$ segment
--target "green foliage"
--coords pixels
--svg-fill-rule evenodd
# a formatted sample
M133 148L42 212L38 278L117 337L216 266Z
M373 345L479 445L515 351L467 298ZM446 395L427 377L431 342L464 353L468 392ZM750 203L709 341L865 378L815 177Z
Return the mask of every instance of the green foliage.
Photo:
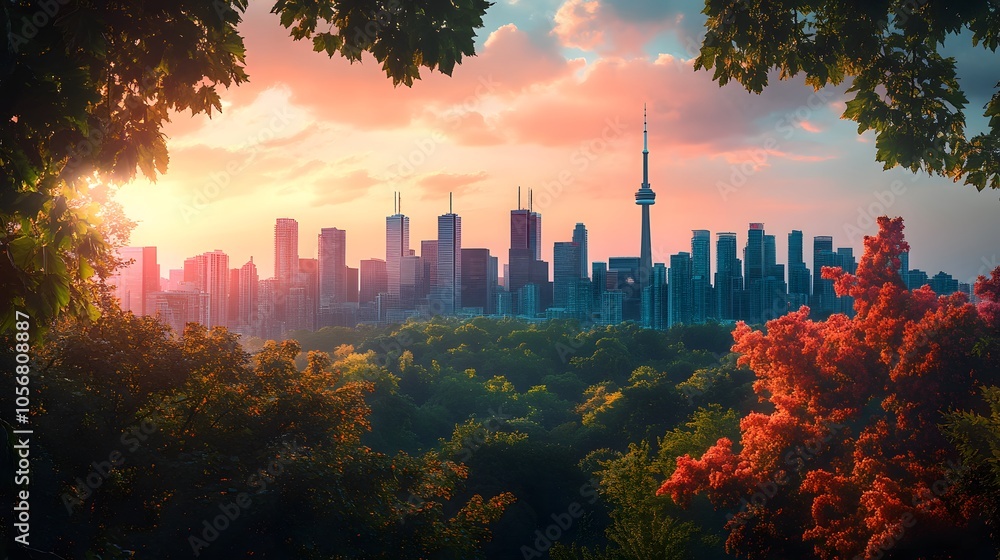
M658 442L658 467L663 476L669 477L676 467L676 458L687 455L697 459L721 438L726 437L734 440L739 434L739 418L733 409L725 410L717 403L712 403L708 407L696 410L685 424L667 432Z
M0 28L5 29L7 51L0 64L0 197L0 249L8 257L0 260L0 290L3 294L0 330L10 328L15 309L27 312L38 326L45 327L64 309L80 317L95 317L97 310L88 283L94 273L103 278L111 271L113 234L104 223L115 216L100 208L107 204L107 190L101 183L113 185L130 181L139 169L149 180L166 171L168 157L162 126L171 111L199 113L221 108L216 88L245 82L243 42L236 29L246 0L207 2L75 2L71 5L26 0L4 4L0 10Z
M987 131L967 137L964 111L968 101L957 79L956 60L940 53L947 38L970 38L972 45L995 53L1000 37L1000 5L989 1L946 3L921 0L895 0L884 2L824 2L802 1L776 3L763 0L707 0L703 11L708 17L706 34L694 68L714 70L714 79L722 85L735 80L751 92L759 93L767 86L772 70L784 81L804 72L805 83L817 89L853 78L847 91L854 94L842 116L858 123L858 132L876 131L876 159L886 168L901 167L960 180L979 189L1000 187L1000 86L982 110L989 122Z
M613 545L600 554L594 553L595 558L615 558L664 560L704 558L706 546L717 545L711 538L701 533L696 524L679 519L677 510L669 500L656 496L655 491L661 470L651 455L650 445L645 440L635 444L630 444L627 452L608 459L600 459L606 452L598 452L584 461L588 463L595 461L601 466L594 472L600 478L600 493L612 506L610 514L612 522L606 530L608 539ZM584 549L581 556L586 559L590 553Z
M655 497L656 482L670 471L660 456L673 451L648 452L642 461L651 474L643 477L623 474L612 493L631 496L630 511L656 503L659 514L636 517L624 514L625 505L602 487L602 500L591 505L579 490L596 471L603 471L600 461L618 460L627 455L633 471L639 463L628 444L661 438L661 449L699 453L709 446L700 444L718 434L731 434L737 413L727 409L745 410L751 394L747 372L736 368L734 360L712 354L731 345L729 329L720 325L681 327L663 333L624 325L583 331L566 320L535 324L481 317L462 322L454 320L418 321L366 333L356 352L375 351L369 361L389 364L399 379L394 396L377 388L369 399L373 430L361 438L378 450L389 452L386 442L410 441L407 452L433 449L444 458L466 463L470 470L467 491L485 495L508 490L519 499L493 529L495 537L484 549L488 557L510 558L574 501L584 504L585 514L559 540L563 545L574 543L579 558L642 558L624 553L653 554L654 548L673 558L682 549L719 552L712 539L695 530L685 512L668 510L669 500ZM315 348L331 351L343 338L333 333L310 340ZM551 557L573 553L573 546L554 546ZM726 404L701 410L695 408L716 397ZM694 398L681 389L688 385L698 385ZM617 545L607 530L613 525L622 545Z
M996 541L1000 536L1000 387L990 386L982 388L983 398L987 408L985 415L974 411L958 411L947 414L943 430L958 449L961 459L958 471L958 487L964 495L970 497L982 513L990 530L991 537Z
M718 325L703 336L681 332L659 333L628 327L582 331L567 322L531 325L503 319L439 320L350 333L339 329L295 334L307 341L256 341L251 355L234 333L192 325L173 335L158 321L125 313L112 305L92 323L61 317L37 355L39 418L39 487L52 489L38 498L39 544L65 557L110 556L120 549L170 558L190 556L189 535L200 535L199 523L245 492L253 502L227 532L199 552L206 557L266 556L316 558L507 558L516 555L575 501L583 514L557 540L595 558L676 557L677 550L712 551L692 519L679 517L653 490L667 470L647 443L664 434L678 452L692 450L733 417L722 408L698 412L680 432L676 424L696 410L676 387L697 371L719 369L718 394L734 396L724 407L735 408L748 397L723 363L702 349L727 331ZM605 371L606 380L588 385L582 378L603 375L598 369L581 370L572 357L598 363L610 348L625 350L634 369ZM77 483L92 474L92 464L117 449L126 459L92 490ZM145 422L154 428L140 440L121 440ZM630 517L645 504L655 504L657 513ZM509 360L499 363L481 358L506 354ZM594 474L608 481L595 491Z
M368 0L360 2L309 2L298 0L278 0L271 10L280 16L281 25L289 29L294 40L312 39L314 52L324 52L331 57L338 53L352 62L359 61L364 51L372 54L395 84L412 85L422 66L451 76L456 64L460 64L464 56L474 56L475 30L483 26L483 16L492 3L485 0L465 0L457 2L407 2L400 0Z
M142 557L180 558L192 555L191 536L203 538L201 520L217 517L221 507L249 499L230 528L198 550L198 556L213 558L260 556L316 558L474 558L490 534L487 529L515 499L501 490L485 500L480 493L463 491L470 472L466 466L431 449L417 454L376 452L362 442L379 395L395 394L394 376L373 362L373 353L357 354L342 346L334 357L322 352L309 352L304 370L294 366L301 349L296 341L268 342L253 356L242 351L237 335L220 328L210 330L191 324L179 338L157 321L108 308L101 318L86 324L65 316L51 331L49 341L39 349L33 382L39 413L32 426L44 436L33 441L33 488L33 517L43 529L32 533L32 544L65 557L110 556L117 550L130 550ZM510 446L518 438L500 433L497 441Z

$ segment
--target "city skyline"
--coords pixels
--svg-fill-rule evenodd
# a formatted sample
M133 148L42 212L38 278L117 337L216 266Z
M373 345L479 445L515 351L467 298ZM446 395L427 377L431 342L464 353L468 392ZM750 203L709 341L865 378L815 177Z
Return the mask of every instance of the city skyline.
M462 246L462 217L455 212L453 192L448 195L448 212L438 216L436 239L420 240L421 254L410 248L410 218L402 213L400 192L393 193L393 212L385 221L385 260L363 258L356 269L347 265L347 230L323 227L318 233L317 259L301 256L298 220L285 217L274 219L274 278L258 280L255 292L248 282L257 269L252 259L241 269L228 269L228 255L220 250L185 259L183 270L169 270L163 279L154 247L126 247L120 253L140 258L116 273L110 282L124 309L159 315L178 332L187 321L231 328L248 336L279 337L296 330L364 324L385 324L435 316L517 316L529 319L573 319L605 325L634 320L646 329L665 330L679 324L702 324L710 321L763 323L808 305L814 319L837 313L854 316L854 298L835 293L832 281L821 277L824 267L839 268L851 275L858 269L853 247L835 246L833 235L813 235L812 275L806 261L804 231L794 229L787 233L787 264L779 264L777 236L766 231L764 222L749 222L741 260L736 232L717 232L715 284L711 264L711 230L691 229L690 251L680 251L659 263L662 252L651 249L652 207L656 199L649 182L649 152L646 110L644 106L642 182L633 197L640 210L639 256L610 256L606 262L589 262L589 233L584 222L576 222L569 241L554 241L551 264L543 259L542 213L535 211L533 190L529 189L525 209L519 186L517 207L510 210L508 261L501 278L499 260L487 249ZM971 299L973 278L963 282L942 270L933 276L920 269L911 269L908 251L900 257L899 275L904 285L912 290L928 284L940 296L963 290Z
M535 209L544 212L547 231L564 232L583 220L591 233L590 260L610 258L639 235L638 226L621 228L621 220L635 214L630 196L641 179L641 105L648 101L651 145L650 180L663 202L653 207L652 247L667 256L687 249L689 230L724 231L761 221L773 232L809 227L810 233L831 235L861 255L861 234L874 234L876 214L903 215L908 239L922 251L912 256L922 269L950 271L965 279L997 261L996 195L897 169L885 173L875 160L872 134L857 136L855 124L838 119L847 98L841 86L815 91L799 83L775 82L760 95L749 95L734 83L720 89L708 72L694 72L689 44L701 27L700 6L683 4L645 9L641 23L610 3L589 14L576 2L534 4L498 3L490 9L476 43L478 56L466 59L450 78L430 72L411 88L394 88L369 57L355 65L312 52L309 45L284 41L275 17L262 5L251 4L245 22L249 84L220 93L223 112L212 117L179 115L166 126L171 167L154 186L141 179L121 188L117 196L127 215L140 222L129 244L161 246L160 260L174 267L187 256L223 245L239 263L253 256L263 274L270 274L272 256L259 250L270 242L266 228L277 216L296 216L305 232L332 226L355 233L346 258L352 263L381 254L382 236L360 235L390 212L393 191L406 197L412 239L432 239L448 191L454 191L466 221L462 239L471 246L488 248L506 264L504 240L494 232L498 209L513 206L516 186L534 189ZM959 68L972 108L983 105L994 82L983 84L988 58ZM328 92L342 89L356 92L331 104ZM544 243L540 259L552 263L552 244ZM618 31L595 35L599 21ZM784 233L776 238L778 254L786 253ZM303 252L313 253L315 240L304 238ZM970 127L982 125L970 110ZM941 228L944 223L962 224L961 228ZM858 233L850 240L845 226Z
M829 237L836 246L853 249L855 255L861 254L852 244L845 242L843 238L835 235L815 234L808 233L809 229L794 229L787 231L779 231L775 238L775 255L789 255L789 245L787 241L783 244L777 242L778 239L784 239L796 232L805 240L799 250L808 270L812 273L812 263L815 257L814 245L810 240L816 237ZM742 260L743 249L746 244L748 236L745 232L741 234L739 228L728 228L736 231L717 231L704 228L694 228L688 230L687 245L681 246L679 250L669 254L665 253L653 241L652 264L660 263L668 265L670 256L684 250L690 251L690 232L708 232L712 235L725 234L731 234L735 236L739 256ZM574 234L577 230L577 226L585 226L587 245L585 252L590 251L591 241L595 236L586 221L577 221L564 233L554 233L547 229L547 237L555 239L541 243L539 249L545 262L552 262L553 244L557 242L566 242L573 241ZM943 272L951 274L963 282L976 279L974 275L964 278L954 271L943 269L931 270L935 267L925 265L928 258L918 247L915 252L911 252L908 256L908 261L914 263L913 268L924 270L930 273ZM509 263L508 259L501 258L507 253L508 245L498 246L471 245L467 242L462 242L462 248L481 248L488 249L492 255L499 258L500 277L504 277L502 272ZM244 259L235 256L226 249L220 249L228 254L232 262L238 261L245 262L252 259L259 269L266 270L274 270L273 266L269 267L260 263L269 261L266 257L269 251L263 250L252 252ZM608 254L602 258L598 257L589 258L588 263L605 262L612 258L619 257L639 257L639 243L636 241L634 250L623 246L621 250ZM308 240L313 238L308 234L304 239L300 239L298 243L299 255L307 254L314 255L318 253L318 245L311 245ZM163 271L184 267L170 266L159 257L165 249L170 250L169 245L148 245L140 246L130 245L129 248L142 247L157 247L158 262ZM387 263L384 254L361 255L356 261L348 257L345 261L348 265L358 266L362 261L377 259ZM715 275L719 272L717 259L709 258L710 276L713 286ZM790 282L789 275L790 264L787 258L777 257L777 263L785 266L785 279ZM392 218L398 219L405 218L408 231L409 221L413 216L398 214L384 217L387 219ZM345 250L347 254L356 253L361 249L353 248L351 242L346 242ZM358 238L371 238L372 231L358 232ZM335 229L342 232L347 231L333 226L319 228L316 233L320 233L323 230L331 230ZM281 217L276 217L275 220L296 220L301 231L302 225L297 218ZM437 216L428 217L428 221L434 224L434 231L437 231ZM410 251L420 256L424 253L413 248L411 240ZM640 231L637 225L634 237L638 241L640 237ZM260 279L275 278L274 275L262 274ZM433 235L422 241L436 241L436 236ZM385 234L386 229L376 229L373 225L371 229ZM763 227L766 223L750 221L746 224L759 224ZM553 280L553 272L550 266L549 271L549 281ZM276 228L273 224L264 229L272 231ZM987 262L980 262L979 267L985 266ZM189 258L189 256L181 259L181 263ZM507 238L505 234L500 234L501 238ZM741 270L741 274L745 276L745 270ZM168 278L164 274L160 274L162 278ZM384 239L380 246L385 247ZM466 231L467 226L463 226L463 232ZM410 239L417 239L410 234ZM914 261L914 253L918 256ZM455 212L459 217L462 213ZM549 260L544 258L547 253ZM810 285L814 282L810 278ZM273 237L270 243L274 243ZM629 209L634 211L634 207ZM209 251L207 249L201 253ZM273 257L270 262L274 262ZM589 264L587 270L590 271Z
M854 247L840 247L834 252L832 235L816 235L810 252L802 230L793 229L787 233L787 244L779 248L775 234L764 235L764 222L750 222L743 251L742 271L734 271L731 252L739 240L735 232L717 232L720 258L711 264L711 230L693 228L689 252L666 254L661 247L652 249L650 207L654 205L656 196L649 183L649 143L646 107L643 103L642 182L633 196L640 209L638 267L635 271L639 287L634 299L642 300L641 292L657 281L653 266L665 265L664 274L669 275L672 263L685 254L694 297L684 317L703 322L708 308L729 309L735 302L719 300L719 293L710 293L717 282L730 283L734 276L719 277L720 270L735 272L740 278L740 288L745 289L767 277L781 279L786 294L808 294L825 288L827 300L835 299L830 285L811 272L808 262L824 266L840 266L843 258L853 259ZM461 217L454 212L454 193L448 192L448 213L438 216L436 238L420 241L421 254L410 248L410 217L402 212L402 192L393 192L393 213L385 217L385 273L386 293L398 300L401 294L404 260L408 257L424 258L425 295L435 294L440 303L446 286L435 279L447 268L453 280L446 282L449 295L444 307L453 313L462 306L454 303L461 300L461 252ZM517 291L523 284L540 281L543 268L546 282L556 282L556 265L562 246L564 270L566 252L573 245L573 258L581 278L587 278L591 261L588 254L589 236L585 223L576 221L569 241L554 241L550 259L545 261L541 212L534 211L534 191L528 188L526 208L522 203L522 190L517 186L517 208L510 209L510 230L509 259L505 262L493 255L503 285L510 287L510 270L514 270L513 306L518 307ZM346 301L342 294L333 295L333 285L344 285L349 270L354 270L357 277L362 263L376 260L375 256L359 259L359 269L348 268L346 231L335 227L322 227L318 239L318 299L320 308ZM281 290L299 270L292 253L302 250L298 238L298 221L293 218L276 218L274 228L274 278ZM605 261L633 258L627 251L608 256ZM567 286L555 291L555 300L565 299ZM324 272L324 256L337 263ZM782 265L777 258L781 248L788 257ZM451 242L443 241L442 232L455 237ZM970 285L976 280L974 274L963 282ZM643 317L653 312L643 304ZM666 325L676 322L672 315L666 318ZM903 270L909 269L909 257L907 253ZM802 282L812 284L810 290L803 289ZM488 246L475 248L490 254ZM984 256L982 269L991 264ZM336 246L335 258L330 255L332 246ZM411 290L417 287L411 277ZM824 304L823 311L834 311ZM722 258L723 247L729 256ZM446 258L438 259L444 249ZM543 298L545 306L553 302ZM951 274L939 269L938 274ZM134 251L142 247L127 247Z
M317 258L304 257L292 241L298 238L298 224L293 218L277 218L273 229L276 262L296 262L290 270L278 265L274 278L259 278L255 262L229 268L230 256L218 249L185 259L184 269L163 269L156 260L157 247L123 247L119 256L136 260L118 271L110 282L122 308L140 314L159 315L178 332L188 320L212 326L225 326L243 334L274 337L299 329L314 330L326 326L397 322L413 317L440 315L515 315L528 318L575 318L604 324L632 320L659 331L677 324L698 324L712 320L760 323L808 305L818 318L837 312L853 315L853 299L835 295L832 282L810 273L829 265L853 274L858 264L852 248L835 246L833 236L814 235L812 268L802 260L803 232L797 229L789 233L788 265L778 262L774 234L767 234L763 223L750 222L740 260L735 232L716 232L717 272L712 283L705 276L711 260L711 232L707 230L691 230L690 250L672 254L667 263L653 262L646 285L641 285L642 258L621 256L602 261L584 262L588 234L585 225L577 222L570 241L555 241L551 276L538 274L549 270L547 262L526 260L521 280L514 287L510 277L499 277L498 259L488 249L463 247L461 240L461 217L451 209L438 217L439 239L421 241L422 255L410 249L402 261L399 292L389 291L386 261L366 258L355 269L344 263L347 231L324 227L319 235L321 250ZM943 271L936 273L910 268L909 252L900 256L901 279L910 290L927 284L941 296L960 290L971 296L969 284ZM519 230L520 209L511 210L511 252L527 250L517 246L532 236ZM386 226L387 238L398 237L398 213ZM336 280L324 279L323 269L337 269ZM527 223L541 223L541 216L532 212ZM592 274L583 274L583 264L591 265Z

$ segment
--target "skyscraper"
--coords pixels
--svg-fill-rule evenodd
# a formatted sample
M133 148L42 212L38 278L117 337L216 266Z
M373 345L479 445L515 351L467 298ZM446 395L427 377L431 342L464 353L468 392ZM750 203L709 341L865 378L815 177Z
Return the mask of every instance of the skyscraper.
M776 236L764 234L764 274L762 290L763 297L761 321L766 321L783 315L788 312L789 303L787 295L787 285L785 281L785 265L776 263Z
M395 209L394 214L386 218L386 267L388 283L388 293L399 296L400 291L400 262L402 258L410 255L409 238L409 218L401 213L401 196L400 199L394 199Z
M853 253L853 248L847 247L837 248L836 256L837 258L837 264L845 273L852 274L856 274L857 268L857 263ZM846 314L850 317L854 317L854 298L848 295L836 296L835 312Z
M623 305L623 292L616 290L603 292L601 297L600 314L600 323L604 325L614 325L623 322L623 315L622 311Z
M609 289L615 289L622 292L622 312L623 320L630 321L641 321L642 315L642 290L639 276L641 268L641 259L637 257L610 257L608 261L608 279L612 278L611 271L616 273L613 277L615 281L613 287L609 286Z
M115 287L115 294L118 298L122 309L130 311L136 315L154 315L155 309L146 307L148 296L153 293L160 291L159 265L157 263L157 247L149 246L147 247L123 247L117 251L120 259L131 262L117 270L113 276L109 279L109 283Z
M743 285L741 270L741 261L737 257L737 241L736 234L732 232L717 233L717 262L715 278L716 306L716 314L721 321L732 321L739 318L738 299L737 295L742 291Z
M641 206L641 237L640 260L638 275L639 290L641 298L642 289L649 284L651 278L652 266L651 238L650 227L650 206L655 203L655 195L650 186L648 179L648 136L646 124L646 110L644 105L643 156L643 180L640 188L635 194L636 204Z
M287 288L295 282L298 269L298 224L296 220L288 218L277 218L274 230L275 260L275 270L274 277L280 288Z
M376 302L375 301L376 296L380 293L387 292L388 286L386 262L380 259L368 259L360 261L360 296L359 300L361 304Z
M421 256L424 269L424 282L421 297L430 297L437 283L437 260L438 242L435 238L434 240L425 240L421 241Z
M207 324L207 313L209 306L208 301L209 295L204 292L180 291L162 291L151 293L147 299L147 309L150 316L157 316L160 321L170 326L175 336L182 335L187 323L191 322L203 324Z
M499 285L499 262L497 257L490 255L488 260L487 277L488 284L487 289L487 294L488 298L487 305L484 311L487 314L496 314L498 299L497 294L501 291Z
M206 327L227 326L227 311L229 283L229 259L227 254L220 250L216 250L199 256L199 267L201 275L201 285L204 286L203 291L209 294L209 306Z
M692 282L692 262L691 255L686 251L670 256L670 267L668 273L668 327L680 324L690 324L692 320L692 301L693 297Z
M318 240L319 309L329 309L332 305L346 302L346 231L336 228L322 228Z
M518 192L518 208L510 212L510 244L508 258L508 273L505 277L505 281L508 291L515 295L520 288L529 283L548 282L547 267L545 279L538 278L536 272L540 269L536 262L541 261L541 215L532 209L532 195L529 190L529 209L521 208L521 196L519 187ZM518 305L515 297L514 305Z
M259 326L256 335L266 339L275 338L280 335L280 321L277 315L277 281L273 278L259 280L258 285L258 310Z
M576 301L580 276L580 255L581 249L580 245L574 242L557 242L554 244L553 263L553 307L565 309L570 312L575 312L579 306Z
M496 258L491 256L488 249L476 248L463 248L461 259L461 298L462 306L468 308L481 308L483 314L491 314L495 306L497 277Z
M599 310L602 304L602 295L607 289L607 278L608 270L607 263L603 262L594 262L592 265L592 307Z
M425 271L424 260L422 257L411 254L403 257L400 261L400 287L399 304L402 309L415 309L420 301L425 295L424 280L425 282Z
M259 311L258 291L259 281L257 269L252 258L239 269L239 276L237 304L238 308L236 326L237 330L245 335L258 335Z
M588 233L584 223L577 223L574 229L573 234L572 241L580 247L579 254L579 278L588 278L588 269L589 265L588 256Z
M183 270L183 282L201 289L199 285L199 272L198 270L199 264L197 256L184 259Z
M318 270L319 268L318 259L308 258L300 258L298 280L295 286L303 288L304 306L296 322L299 328L309 330L315 330L317 326L319 282ZM343 283L341 283L341 292L343 292Z
M739 318L753 323L763 322L764 310L769 307L765 302L767 300L764 279L767 278L764 223L749 223L747 244L744 249L744 296L742 313Z
M346 267L346 281L343 290L343 294L345 299L345 303L352 304L350 303L357 304L359 295L359 268Z
M709 230L693 230L691 245L692 267L692 323L703 323L712 316L713 298L710 272L711 242Z
M230 330L234 330L239 324L239 285L240 269L232 267L229 271L229 285L227 305L227 324Z
M531 260L541 260L541 217L539 213L533 211L532 193L529 189L529 207L525 210L521 205L521 191L518 187L518 208L511 211L510 221L511 249L528 249Z
M748 239L744 251L744 278L747 289L750 289L754 282L761 279L765 276L764 223L750 223L748 231Z
M461 274L462 270L461 255L461 218L453 212L450 201L449 213L442 215L438 217L437 271L434 301L439 303L432 306L432 310L437 307L441 314L452 315L461 309Z
M511 211L510 219L511 243L508 254L508 265L505 280L507 289L512 295L512 304L518 314L533 316L535 312L544 310L552 301L552 290L548 278L548 262L541 260L541 215L533 211L532 194L529 190L529 208L524 210L521 206L520 187L518 193L518 208ZM531 302L522 307L520 298L521 288L529 284L536 286L536 291L530 292Z
M667 330L669 321L668 271L663 263L655 263L652 270L651 280L645 289L644 298L648 303L644 308L644 314L642 318L642 325L646 328L657 330Z
M838 266L839 260L833 249L833 238L829 236L815 236L813 254L814 262L812 308L817 317L824 317L835 311L835 294L832 280L822 279L822 268L826 266L833 267Z
M269 287L273 294L273 318L274 336L284 333L283 326L290 312L288 296L298 278L298 224L296 220L289 218L278 218L275 223L274 234L274 250L275 260L274 285Z
M788 291L793 310L807 303L810 292L810 271L803 259L803 235L801 230L792 230L788 236Z

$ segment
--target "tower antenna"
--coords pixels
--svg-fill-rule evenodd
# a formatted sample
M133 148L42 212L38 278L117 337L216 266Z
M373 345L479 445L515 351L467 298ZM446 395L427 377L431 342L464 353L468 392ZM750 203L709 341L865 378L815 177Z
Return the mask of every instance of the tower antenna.
M522 209L521 204L521 188L519 184L518 189L518 210L520 210Z
M643 134L644 132L644 153L648 152L648 143L647 126L646 105L644 102L644 129Z
M529 188L529 212L533 212L533 190Z
M449 214L453 214L453 195L450 191L449 196Z

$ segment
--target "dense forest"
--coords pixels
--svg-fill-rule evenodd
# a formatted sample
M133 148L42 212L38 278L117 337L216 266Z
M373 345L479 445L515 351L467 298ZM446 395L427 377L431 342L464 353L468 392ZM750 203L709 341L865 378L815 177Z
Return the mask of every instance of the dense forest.
M40 411L33 422L32 547L37 558L385 558L542 558L588 560L715 558L996 558L1000 455L1000 268L977 284L978 306L959 294L938 298L928 288L907 291L895 273L903 241L901 220L880 219L880 236L869 238L856 277L829 269L839 292L855 297L857 316L810 321L807 308L760 326L707 324L652 331L628 323L599 328L562 320L539 323L481 317L463 321L446 318L381 327L327 328L278 341L242 340L231 332L191 324L178 334L153 318L126 314L105 298L100 319L62 317L49 329L32 362L32 384ZM15 378L6 375L1 390L12 395ZM5 465L14 465L14 440L9 441Z

